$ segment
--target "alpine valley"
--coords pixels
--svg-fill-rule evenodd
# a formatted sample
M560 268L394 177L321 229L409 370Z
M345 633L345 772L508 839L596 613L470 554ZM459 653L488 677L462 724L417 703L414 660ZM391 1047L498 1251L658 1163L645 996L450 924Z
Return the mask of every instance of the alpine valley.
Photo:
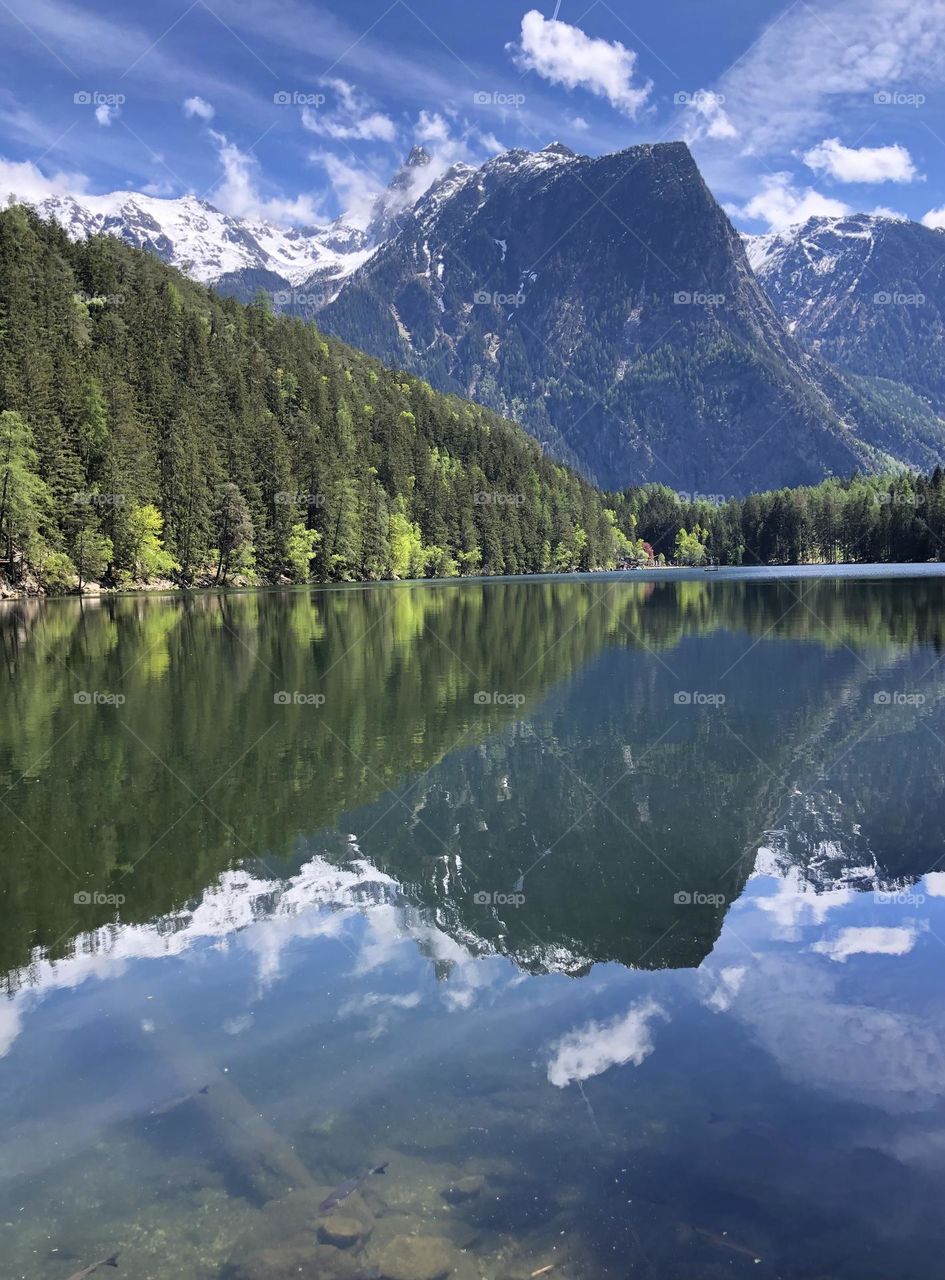
M342 216L325 228L286 228L230 216L197 198L164 199L131 193L47 200L38 208L75 238L110 232L242 302L266 291L275 309L314 319L323 332L518 422L551 453L607 489L658 481L688 493L726 495L815 482L827 475L886 472L900 464L931 470L945 454L945 359L942 348L945 240L941 232L889 217L820 218L771 236L740 236L706 185L685 143L646 144L596 158L578 155L556 142L536 152L508 150L476 168L462 163L435 175L426 151L416 147L364 219Z

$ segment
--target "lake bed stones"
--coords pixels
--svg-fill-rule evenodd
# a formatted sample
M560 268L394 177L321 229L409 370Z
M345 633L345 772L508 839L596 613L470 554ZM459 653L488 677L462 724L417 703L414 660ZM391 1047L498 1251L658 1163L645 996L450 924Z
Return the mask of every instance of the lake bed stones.
M456 1268L457 1256L449 1241L441 1237L400 1235L393 1238L380 1251L377 1258L377 1267L384 1280L443 1280Z
M334 1214L322 1219L318 1226L318 1237L320 1241L340 1249L350 1248L357 1244L367 1233L367 1228L356 1218L348 1216Z
M486 1184L485 1178L480 1175L468 1175L455 1180L443 1189L441 1193L444 1199L453 1204L459 1204L479 1196Z

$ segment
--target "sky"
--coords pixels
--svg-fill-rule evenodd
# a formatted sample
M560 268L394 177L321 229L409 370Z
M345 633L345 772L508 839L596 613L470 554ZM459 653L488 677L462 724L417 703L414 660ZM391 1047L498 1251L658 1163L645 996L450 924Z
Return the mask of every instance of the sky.
M458 159L477 164L510 146L535 150L556 139L587 155L603 154L644 142L686 140L713 192L739 228L760 233L816 215L882 211L945 228L945 0L671 0L631 4L623 0L545 0L538 9L514 0L326 0L124 0L0 0L0 194L35 200L54 192L94 194L130 189L160 196L198 195L231 214L294 225L320 225L347 209L359 218L415 143L432 154L431 178Z

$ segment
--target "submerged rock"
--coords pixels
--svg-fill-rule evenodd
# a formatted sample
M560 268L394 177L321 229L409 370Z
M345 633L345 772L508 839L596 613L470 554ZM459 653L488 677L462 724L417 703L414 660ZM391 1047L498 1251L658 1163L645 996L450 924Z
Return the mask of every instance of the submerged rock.
M323 1220L318 1227L318 1236L321 1241L339 1248L348 1248L356 1244L367 1232L363 1224L356 1218L337 1215L332 1215Z
M471 1175L460 1178L443 1189L441 1193L446 1200L452 1203L459 1203L473 1198L479 1195L485 1186L485 1178L480 1175Z
M400 1235L393 1239L380 1250L377 1262L378 1268L384 1280L442 1280L455 1268L456 1256L449 1242L439 1237L410 1236Z

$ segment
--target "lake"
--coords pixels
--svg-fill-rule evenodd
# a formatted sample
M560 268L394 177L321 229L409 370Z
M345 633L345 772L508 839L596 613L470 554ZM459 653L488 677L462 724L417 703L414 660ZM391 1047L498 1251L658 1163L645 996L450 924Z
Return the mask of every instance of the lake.
M945 581L939 568L642 574L9 604L0 611L0 973L0 1250L6 1276L59 1280L118 1251L118 1276L204 1280L438 1280L595 1280L680 1277L915 1278L936 1274L945 1245L940 1205L945 1158ZM333 1209L319 1208L337 1185L364 1177Z

